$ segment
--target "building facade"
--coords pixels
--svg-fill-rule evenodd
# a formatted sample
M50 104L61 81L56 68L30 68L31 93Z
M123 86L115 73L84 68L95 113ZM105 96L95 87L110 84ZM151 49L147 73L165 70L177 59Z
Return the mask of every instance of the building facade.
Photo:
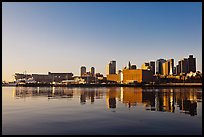
M170 59L166 61L167 62L162 63L162 75L173 75L174 73L173 74L174 70L174 59Z
M69 80L73 79L73 73L54 73L48 72L48 76L49 74L52 78L52 82L60 82L64 80Z
M153 73L154 75L155 73L155 62L154 61L150 61L150 69Z
M123 72L123 81L121 82L125 83L129 83L138 82L138 83L145 82L145 83L154 82L153 73L153 72L149 70L139 69L133 70L135 69L128 70L130 69L123 69L122 74Z
M81 76L83 76L86 72L86 67L85 66L81 66Z
M95 76L95 68L93 67L92 66L90 72L91 76Z
M156 62L156 74L163 74L163 73L162 70L163 72L162 64L167 61L164 59L158 59Z
M116 74L116 61L109 61L111 62L107 65L106 70L106 75L112 74Z
M188 72L189 74L192 70L192 72L196 72L196 58L193 58L193 55L189 55L188 62Z

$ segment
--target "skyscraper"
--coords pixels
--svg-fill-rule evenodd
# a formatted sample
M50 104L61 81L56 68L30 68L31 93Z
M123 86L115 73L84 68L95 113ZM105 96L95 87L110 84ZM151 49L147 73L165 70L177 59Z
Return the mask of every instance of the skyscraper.
M189 74L192 70L192 72L196 72L196 58L193 58L193 55L189 55L188 62L188 72Z
M177 67L176 71L177 69L177 74L178 76L181 72L182 73L186 74L192 72L190 71L195 72L196 72L196 58L193 58L193 55L189 55L189 58L185 58L179 61Z
M159 74L163 74L162 72L163 68L162 70L162 64L167 61L164 59L158 59L156 62L156 73Z
M174 63L174 59L170 59L168 60L162 64L162 70L163 68L162 75L173 75Z
M91 72L90 70L91 76L93 76L95 75L95 68L93 67L91 67Z
M107 65L106 72L107 75L112 74L116 74L116 61L109 61L111 62Z
M169 68L169 64L166 60L166 62L162 63L162 75L168 75Z
M151 66L150 70L154 73L152 74L155 74L155 62L154 61L150 61L150 68Z
M86 72L86 67L85 66L81 66L81 76L83 76Z
M181 67L180 65L181 69L181 73L183 73L187 74L188 72L188 59L187 58L183 58L185 59L181 60Z
M174 73L174 59L170 59L168 60L169 66L169 70L168 75L173 75Z

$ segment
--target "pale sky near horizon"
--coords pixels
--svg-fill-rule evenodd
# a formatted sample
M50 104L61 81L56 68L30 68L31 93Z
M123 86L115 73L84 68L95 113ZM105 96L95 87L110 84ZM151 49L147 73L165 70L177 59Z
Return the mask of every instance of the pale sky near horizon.
M133 65L135 63L139 69L144 62L155 61L160 58L168 59L173 58L176 66L179 60L192 54L196 59L196 63L197 71L202 71L202 3L200 2L149 2L127 2L111 2L95 3L85 2L74 3L69 2L65 3L59 2L41 2L37 3L29 2L25 3L21 2L3 2L2 7L2 72L3 76L1 80L12 81L13 79L12 75L16 72L22 73L26 70L27 73L34 73L47 74L48 71L55 72L71 72L75 75L80 75L80 66L85 65L88 72L92 66L95 67L95 71L105 75L105 66L112 60L116 60L117 70L122 68L127 65L130 60Z

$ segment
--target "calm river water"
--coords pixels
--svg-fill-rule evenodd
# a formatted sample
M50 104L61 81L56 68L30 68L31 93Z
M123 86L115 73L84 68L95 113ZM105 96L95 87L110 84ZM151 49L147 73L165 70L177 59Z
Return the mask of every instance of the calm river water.
M124 87L98 88L86 88L44 87L2 87L2 135L9 135L13 134L18 135L57 135L65 134L72 135L80 135L78 134L87 135L102 134L109 135L131 135L129 134L142 135L202 135L202 88L177 88L155 89L148 89Z

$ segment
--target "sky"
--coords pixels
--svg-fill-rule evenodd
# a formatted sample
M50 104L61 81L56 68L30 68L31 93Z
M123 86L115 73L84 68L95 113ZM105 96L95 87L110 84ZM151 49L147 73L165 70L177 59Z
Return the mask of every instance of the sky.
M80 67L85 65L88 72L91 67L95 67L95 71L106 75L106 66L111 60L115 60L117 65L117 70L122 69L127 66L129 61L133 64L136 64L137 68L141 68L141 66L144 62L155 61L161 58L168 59L173 58L176 66L179 60L186 58L191 54L196 58L196 65L197 71L202 71L202 2L152 2L126 2L84 2L75 3L73 2L38 2L29 2L25 3L21 2L2 2L2 72L3 76L1 80L12 81L16 72L21 73L25 72L29 74L35 73L46 74L49 72L61 72L66 73L71 72L75 75L80 75Z

